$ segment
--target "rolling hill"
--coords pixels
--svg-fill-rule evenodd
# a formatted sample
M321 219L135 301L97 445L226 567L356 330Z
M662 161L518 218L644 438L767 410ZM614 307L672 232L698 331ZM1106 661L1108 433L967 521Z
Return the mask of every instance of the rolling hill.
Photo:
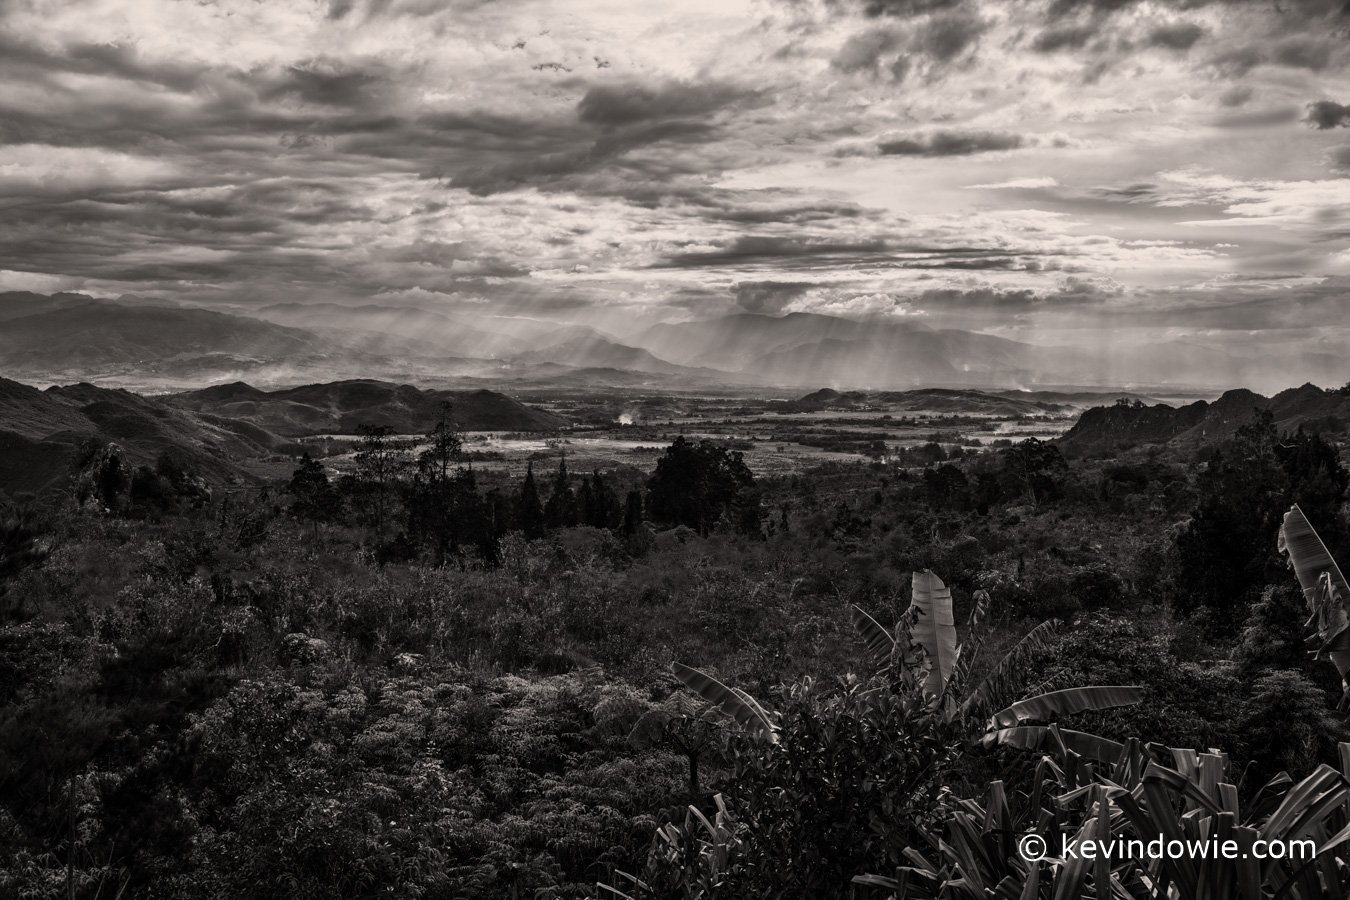
M466 430L549 431L569 424L561 418L494 391L424 391L412 386L369 380L316 384L268 392L237 381L182 394L153 397L81 383L42 390L0 377L0 490L37 492L64 481L79 446L88 438L119 444L130 464L153 466L164 453L215 485L249 480L253 462L279 459L290 439L322 433L353 434L363 425L387 425L402 433L425 433L438 421L442 402L450 402L455 423Z
M786 410L804 412L830 410L851 411L861 410L899 412L947 413L961 415L991 416L1003 418L1025 415L1063 414L1077 408L1076 404L1036 392L992 392L969 390L931 388L905 391L852 391L842 392L831 389L822 389L783 404Z
M152 466L166 453L214 484L235 483L247 477L241 463L269 456L282 439L246 423L218 419L168 405L156 399L84 383L41 390L10 380L0 378L0 488L12 491L35 491L51 487L64 480L77 449L88 438L119 444L131 464Z
M1269 410L1279 431L1289 431L1304 425L1341 433L1350 427L1350 394L1337 390L1327 391L1310 383L1278 393L1269 398L1245 389L1230 390L1213 402L1200 401L1182 406L1121 404L1091 408L1083 413L1078 422L1059 439L1061 446L1072 452L1109 452L1141 444L1164 443L1198 445L1225 440L1262 410Z
M241 382L168 396L164 402L183 409L244 422L278 435L296 437L318 434L355 434L362 425L387 426L402 434L424 433L436 424L443 401L451 404L453 421L464 430L523 431L551 431L568 424L561 417L523 404L503 394L488 390L459 391L423 390L410 385L363 379L262 391Z

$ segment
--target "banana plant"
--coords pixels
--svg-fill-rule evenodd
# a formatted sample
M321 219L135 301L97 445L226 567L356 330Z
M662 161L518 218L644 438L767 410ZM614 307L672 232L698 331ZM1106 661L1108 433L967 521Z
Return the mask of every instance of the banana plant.
M600 882L596 886L614 900L636 900L640 898L677 896L685 900L714 900L727 894L728 883L733 876L736 852L743 839L743 829L721 795L714 796L716 812L711 820L692 804L687 809L683 823L669 822L658 828L644 871L636 874L615 870L613 876L621 887Z
M999 703L1014 694L1015 676L1029 656L1046 646L1054 630L1053 623L1043 623L1023 637L963 699L956 696L966 680L984 632L979 626L987 613L989 597L978 591L970 623L972 635L969 643L957 643L950 590L929 570L913 575L913 602L909 616L915 624L907 630L904 619L890 632L858 606L853 607L854 625L878 666L892 665L906 643L904 634L922 647L929 666L925 691L939 703L947 720L974 724L983 713L989 713L980 742L987 748L1005 745L1028 750L1044 750L1051 741L1067 742L1078 754L1096 759L1113 760L1120 754L1121 744L1092 735L1061 728L1052 734L1046 724L1068 714L1132 705L1144 699L1142 689L1135 686L1094 686L1070 688L1036 695L999 708Z
M999 781L991 783L987 802L959 801L941 836L928 835L929 851L913 847L904 854L912 864L887 875L861 875L852 879L856 885L886 890L894 900L960 900L993 897L1044 900L1131 898L1138 900L1317 900L1350 898L1350 744L1340 744L1340 770L1325 764L1296 784L1286 773L1275 776L1244 805L1228 777L1229 759L1222 753L1143 746L1132 739L1112 765L1079 768L1071 751L1059 757L1060 766L1047 755L1039 762L1031 793L1010 796ZM1233 842L1233 859L1220 852L1143 853L1119 852L1089 860L1082 854L1061 854L1063 844L1089 838L1104 841L1181 842L1193 848ZM1048 855L1033 863L1016 852L1015 838L1032 833L1045 839ZM1254 853L1257 843L1286 849L1286 855ZM1310 841L1312 853L1292 852L1296 841ZM1162 765L1153 757L1171 755L1171 766Z
M1314 638L1321 643L1315 652L1317 658L1330 660L1342 678L1342 707L1350 696L1350 618L1347 614L1346 604L1350 599L1350 587L1336 562L1300 508L1295 503L1284 516L1279 535L1278 548L1281 553L1286 554L1302 589L1311 614L1308 624L1316 626Z
M986 710L994 710L983 725L980 743L987 748L1005 745L1028 750L1045 750L1053 741L1069 745L1076 753L1093 759L1114 760L1122 748L1118 743L1080 732L1047 728L1047 724L1072 713L1113 708L1141 702L1143 690L1135 686L1078 687L1044 693L998 708L995 699L1009 696L1014 673L1031 653L1045 646L1053 629L1048 622L1025 636L964 699L955 694L970 672L970 665L984 633L979 627L988 611L989 597L981 591L977 597L970 623L974 635L969 645L958 642L951 591L931 570L912 573L912 604L893 630L886 628L858 606L852 606L853 624L879 671L899 665L911 670L923 669L923 693L948 722L969 724ZM709 703L734 719L747 733L773 744L779 740L774 716L745 692L728 686L702 671L676 662L673 672L680 681Z

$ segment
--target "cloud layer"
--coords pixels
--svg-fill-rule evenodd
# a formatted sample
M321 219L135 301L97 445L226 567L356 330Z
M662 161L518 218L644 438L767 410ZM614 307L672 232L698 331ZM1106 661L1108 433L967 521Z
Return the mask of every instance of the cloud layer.
M1138 342L1182 334L1220 344L1254 328L1314 330L1350 342L1336 298L1350 272L1350 19L1341 0L701 0L672 5L530 0L274 0L9 0L0 10L0 288L34 285L229 307L312 299L476 308L633 328L654 320L708 316L734 310L920 316L931 322L1053 342L1095 327Z

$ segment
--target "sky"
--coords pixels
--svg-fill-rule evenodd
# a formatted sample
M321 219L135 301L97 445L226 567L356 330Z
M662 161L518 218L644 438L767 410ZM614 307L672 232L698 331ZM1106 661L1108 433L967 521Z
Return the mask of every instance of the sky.
M1058 345L1181 340L1233 349L1342 352L1350 347L1350 4L1343 0L661 0L0 0L0 290L74 291L231 308L316 300L531 315L633 330L644 324L745 312L897 317Z

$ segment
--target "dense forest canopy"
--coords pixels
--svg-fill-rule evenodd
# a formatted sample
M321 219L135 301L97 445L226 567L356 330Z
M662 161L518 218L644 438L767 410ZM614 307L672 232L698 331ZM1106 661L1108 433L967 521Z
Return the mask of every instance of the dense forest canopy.
M1128 704L1084 705L1063 724L1073 747L1119 747L1163 765L1182 765L1162 748L1219 748L1244 804L1275 776L1310 777L1349 735L1335 710L1341 689L1335 668L1305 652L1305 600L1276 547L1283 512L1297 503L1334 558L1350 559L1345 452L1337 437L1254 414L1227 438L1199 448L1162 444L1085 455L1033 437L974 452L934 442L791 475L753 474L731 442L680 436L643 467L573 472L564 450L522 471L476 467L448 407L417 441L378 424L362 428L347 468L307 453L295 456L288 479L215 486L170 452L151 464L133 461L116 442L87 441L58 490L3 498L0 532L0 894L28 897L570 897L850 896L854 877L889 878L965 810L1005 791L1015 815L1034 822L1053 713L1032 747L989 741L985 720L1003 702L1091 685L1132 686ZM936 667L909 604L912 572L940 575L965 654L951 676L971 696L961 716L926 701ZM774 743L725 714L727 697L757 698ZM729 694L690 692L671 672L673 662L696 666ZM884 626L864 644L854 635L858 614ZM900 655L878 669L877 640Z

